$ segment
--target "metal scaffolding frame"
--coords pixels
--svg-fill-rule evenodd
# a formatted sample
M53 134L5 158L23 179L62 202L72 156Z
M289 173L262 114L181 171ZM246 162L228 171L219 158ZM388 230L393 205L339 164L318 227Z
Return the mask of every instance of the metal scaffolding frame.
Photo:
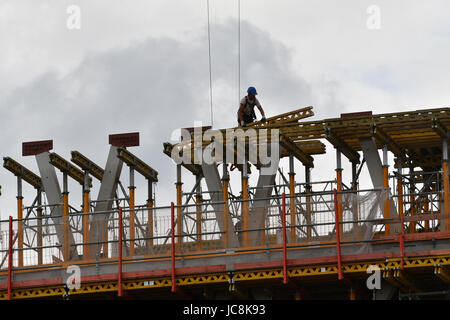
M153 184L158 181L158 172L127 150L127 145L110 147L115 165L113 174L120 178L119 166L124 162L131 169L128 194L118 179L109 181L112 196L90 201L91 175L102 183L106 171L78 152L72 152L72 161L79 169L53 152L48 159L65 175L63 194L69 194L66 185L67 175L82 184L85 199L82 212L76 210L65 200L60 203L42 204L43 193L41 178L10 158L4 158L4 167L18 177L18 218L11 220L11 227L2 237L0 276L12 270L17 276L26 271L65 267L72 263L83 266L120 264L159 263L172 273L167 278L142 276L160 287L171 286L174 293L189 280L193 284L226 282L235 279L245 282L251 279L268 279L270 270L287 285L289 279L310 274L315 278L333 274L350 286L351 297L355 296L355 279L349 280L354 268L358 269L365 254L373 258L378 265L383 265L381 254L387 249L394 264L383 275L384 279L401 290L414 290L419 297L421 291L406 280L412 276L407 271L417 261L427 259L405 247L405 242L436 241L442 243L440 252L447 251L446 242L450 237L450 197L448 163L448 145L450 118L450 108L433 109L376 115L371 112L344 114L339 118L310 121L303 120L313 115L312 106L270 118L266 123L255 123L244 129L268 133L277 132L280 149L278 159L289 158L288 177L276 165L276 172L263 176L264 161L250 158L250 144L256 145L259 150L275 140L274 136L265 140L244 136L244 153L239 155L239 146L225 144L231 140L226 137L213 156L213 163L180 163L176 165L175 200L171 206L154 206ZM269 267L259 275L254 271L233 268L233 277L227 271L203 273L203 280L195 280L187 273L179 274L176 261L197 261L201 264L226 256L232 259L265 253L281 258L282 268L275 271ZM191 128L191 139L201 138L201 144L185 139L177 144L164 143L163 152L170 157L174 153L193 156L218 141L204 138L208 130ZM314 168L314 157L325 153L325 144L320 140L326 140L336 149L335 177L328 181L311 181L311 172ZM95 289L87 285L77 294L125 289L142 288L141 279L134 281L125 278L117 287L112 279ZM143 205L136 205L134 175L135 170L148 180L148 202ZM436 277L445 283L450 282L449 259L442 253L428 258L440 260L435 266ZM30 207L23 207L21 186L22 180L31 184L39 193ZM374 188L359 190L359 177L364 164L369 171ZM285 256L300 255L307 251L317 262L307 267ZM343 181L342 154L352 163L352 178L348 184ZM195 184L184 192L183 169L195 175ZM231 186L230 171L236 167L241 175L241 187ZM296 181L295 158L305 168L305 181ZM29 288L30 297L59 294L59 286L44 293ZM95 220L107 228L100 237L86 231L95 227ZM56 205L63 206L63 216L47 214ZM260 173L257 186L249 186L249 176ZM314 253L337 252L331 265L330 259ZM95 210L99 203L109 203L107 210ZM23 297L24 288L14 290L15 297ZM396 157L393 164L388 163L389 151ZM121 188L125 198L117 198L117 187ZM66 256L68 246L78 254ZM221 159L216 156L221 151L228 156ZM226 134L227 129L213 131L217 134ZM58 228L64 228L64 236L58 235ZM260 265L249 260L248 266ZM14 235L5 247L9 234ZM276 183L277 174L283 183ZM208 189L201 189L203 180ZM7 259L12 266L6 268Z

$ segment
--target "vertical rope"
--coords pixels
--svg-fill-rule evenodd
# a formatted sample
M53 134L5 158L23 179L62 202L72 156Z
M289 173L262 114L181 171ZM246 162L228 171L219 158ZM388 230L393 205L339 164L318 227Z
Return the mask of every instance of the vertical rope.
M212 82L211 53L211 45L210 26L210 17L209 0L207 0L207 8L208 28L208 44L209 64L209 75L210 95L210 102L211 122L211 127L213 127L213 107L212 88Z

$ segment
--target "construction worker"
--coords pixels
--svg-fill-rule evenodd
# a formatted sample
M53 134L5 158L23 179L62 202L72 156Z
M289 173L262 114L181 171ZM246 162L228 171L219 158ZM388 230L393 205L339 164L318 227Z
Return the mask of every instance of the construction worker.
M256 97L257 93L256 89L253 87L249 87L247 91L248 95L243 98L240 102L240 105L237 116L238 116L238 125L244 127L248 124L253 122L256 117L254 110L254 107L257 106L262 116L261 122L265 122L266 120L263 108Z

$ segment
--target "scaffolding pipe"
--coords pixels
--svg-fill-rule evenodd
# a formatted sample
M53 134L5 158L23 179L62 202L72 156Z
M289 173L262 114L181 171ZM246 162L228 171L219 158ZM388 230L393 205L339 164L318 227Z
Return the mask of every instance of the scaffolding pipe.
M130 183L129 190L129 207L131 211L129 213L129 237L130 241L129 248L129 253L130 257L134 257L135 242L134 237L135 239L135 211L134 213L135 205L135 195L134 174L134 166L129 166L130 173L129 176Z
M63 253L64 261L67 262L70 260L70 246L69 239L70 225L69 214L68 185L68 177L66 172L64 172L63 175L63 226L64 230Z
M295 179L294 162L294 158L292 152L289 157L289 193L291 197L290 200L290 225L295 225L296 223L295 218L296 210L296 206L295 201L296 203L295 194ZM295 228L291 228L291 241L293 244L296 240L296 232Z
M12 300L12 275L13 247L12 249L13 244L13 240L12 233L13 235L12 220L12 216L9 216L9 224L8 245L8 279L7 290L8 300Z
M228 201L229 197L228 193L229 185L229 179L226 164L224 164L223 173L222 183L223 183L222 191L223 191L222 199L224 203L223 210L223 220L224 228L223 226L224 234L223 233L224 240L224 247L227 248L229 247L229 228L228 223L229 209L229 205Z
M442 161L442 168L444 198L444 213L446 214L450 213L450 192L449 179L448 156L448 146L447 139L442 139L443 148ZM441 231L446 231L450 230L450 219L445 219L444 224L444 228L441 228Z
M410 191L410 212L409 216L413 216L416 214L415 197L415 182L414 175L412 174L409 185ZM409 232L413 234L416 230L416 222L411 222L409 226ZM414 167L412 163L412 161L409 166L410 173L413 173L414 173Z
M122 261L123 235L123 218L122 207L119 207L118 218L119 220L118 245L118 295L121 298L123 294L122 279Z
M335 209L336 213L336 217L340 222L342 219L342 204L340 201L341 197L340 195L343 190L342 171L343 170L341 166L341 153L339 149L337 149L336 152L336 160L337 166L336 171L337 191L334 188L334 193L336 206ZM339 225L336 225L337 228L343 228ZM339 196L336 195L339 193Z
M17 180L18 189L17 202L17 207L18 229L18 248L21 249L23 248L23 206L22 185L22 177L18 175ZM18 259L19 267L23 267L23 251L20 250L18 253Z
M201 209L202 197L200 194L198 195L196 195L196 204L198 205L196 209L196 230L197 234L198 250L201 251L202 249L202 222L203 222Z
M149 237L152 238L154 233L153 227L154 223L153 212L154 203L152 189L152 181L148 180L148 198L147 202L148 214L148 228L147 226ZM154 244L154 243L153 239L150 239L148 245L149 250Z
M352 300L350 301L356 300L356 293L354 289L352 288L350 288L349 300Z
M402 168L401 163L402 165L402 159L400 158L398 162L398 170L399 176L397 179L397 188L398 200L398 204L399 216L402 217L404 213L403 212L404 205L403 204L403 183L402 172Z
M88 214L90 211L89 192L90 194L89 183L89 174L87 170L85 170L84 174L83 197L83 213L85 213L86 214L82 216L83 234L83 242L87 243L88 241L89 243L89 216ZM89 247L90 246L87 245L83 246L83 256L86 258L90 257L89 256Z
M243 164L242 179L242 201L243 199L242 208L242 229L245 231L249 229L249 204L247 200L248 200L248 182L247 167L247 163L245 160ZM244 247L248 247L250 238L249 239L249 234L250 233L247 232L243 233L243 237Z
M175 203L171 202L171 277L172 285L171 292L176 292L176 288L175 269L175 227L174 208L174 204Z
M311 197L310 195L312 191L312 187L310 184L310 172L311 168L309 166L305 166L305 179L306 183L305 187L306 199L306 215L308 224L310 224L312 220L311 207ZM311 227L307 227L307 236L310 240L312 236L312 229Z
M83 195L83 213L86 214L82 216L83 232L83 242L89 242L89 214L90 210L89 199L89 191L84 190ZM83 246L83 256L86 258L90 257L89 256L89 246L85 246L84 248Z
M177 203L177 232L176 230L177 238L177 251L179 251L181 247L181 243L182 239L181 237L182 231L182 207L181 209L182 203L182 178L181 169L182 169L180 164L178 164L176 168L177 168L177 180L176 184L177 198L176 197Z
M283 193L282 196L282 222L283 242L283 284L287 284L288 279L287 270L287 258L286 237L286 200L285 193Z
M37 192L37 202L38 206L36 212L37 210L37 223L38 227L37 228L38 232L37 239L37 245L38 247L42 247L43 243L43 239L42 218L42 211L43 211L41 207L42 201L42 193L40 189L38 189ZM38 249L38 264L41 265L43 264L43 253L42 248Z
M342 271L341 258L340 237L340 230L339 219L338 206L337 191L338 190L334 189L334 194L335 214L335 220L336 240L337 257L338 267L338 278L339 280L343 280L343 275Z
M402 215L400 216L401 222L401 228L399 240L400 244L400 250L401 258L400 269L403 270L404 266L404 257L405 253L404 246L404 216Z
M383 144L383 187L387 189L389 188L388 171L389 166L388 163L387 146ZM387 219L390 217L390 199L389 197L385 200L384 207L384 218ZM390 225L386 223L385 228L385 234L388 235L390 234Z

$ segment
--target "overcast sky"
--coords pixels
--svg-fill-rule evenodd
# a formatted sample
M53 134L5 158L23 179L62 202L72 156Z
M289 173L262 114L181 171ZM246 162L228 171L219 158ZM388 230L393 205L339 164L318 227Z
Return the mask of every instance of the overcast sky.
M105 165L109 147L108 134L140 131L141 146L129 149L159 172L156 198L160 206L175 200L175 166L162 151L163 142L170 141L175 128L194 126L194 121L202 121L203 125L211 124L206 0L135 0L131 1L75 0L0 0L0 118L3 124L0 138L1 156L10 156L38 174L35 157L21 157L21 144L25 141L54 139L54 152L70 160L70 150L78 150L101 166ZM450 1L367 1L240 0L240 89L238 67L238 0L210 0L212 83L214 128L234 127L239 98L243 96L248 86L256 86L267 117L306 106L314 106L315 119L339 117L340 113L371 110L375 113L394 112L448 106L450 99L450 18ZM5 169L0 169L1 189L0 206L1 218L16 217L16 178ZM329 156L317 156L312 176L314 180L334 178L334 152L328 143ZM71 205L78 208L81 204L80 185L70 182ZM74 5L80 9L80 29L70 29L73 13L67 9ZM146 198L144 180L137 177L137 201L143 203ZM27 184L24 188L25 205L30 205L34 197L34 190ZM123 185L128 187L128 171L125 166L122 176ZM190 192L192 177L187 172L185 187ZM303 169L298 165L297 181L304 179ZM344 180L348 183L351 175L350 170L344 170ZM241 186L235 184L235 194Z

